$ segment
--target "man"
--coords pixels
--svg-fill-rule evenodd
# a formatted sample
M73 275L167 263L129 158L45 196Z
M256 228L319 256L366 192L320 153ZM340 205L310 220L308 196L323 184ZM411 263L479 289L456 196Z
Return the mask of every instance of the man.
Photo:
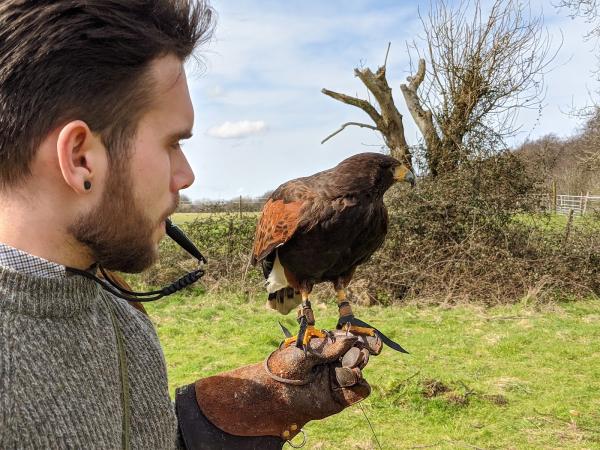
M116 271L139 272L156 261L158 244L165 232L165 220L176 208L179 192L193 183L194 175L180 147L181 140L191 137L194 114L182 65L197 45L210 38L214 14L208 4L174 0L3 0L0 9L0 448L191 448L278 448L298 433L304 423L336 413L369 395L369 385L361 379L359 365L340 372L339 359L357 348L357 338L339 333L337 338L315 343L307 354L294 347L277 350L261 363L198 381L178 390L175 409L169 399L165 364L156 333L147 317L91 280L70 269L94 271L96 264ZM361 345L377 353L376 345L366 341ZM340 384L336 372L348 375Z

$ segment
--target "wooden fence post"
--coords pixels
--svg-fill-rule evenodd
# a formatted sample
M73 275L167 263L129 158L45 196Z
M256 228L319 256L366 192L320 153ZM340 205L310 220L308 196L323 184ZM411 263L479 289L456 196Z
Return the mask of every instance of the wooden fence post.
M557 213L557 185L555 180L553 180L552 185L552 208L555 214Z
M228 262L231 260L233 253L234 229L233 217L230 217L229 222L228 235L228 239L227 256Z
M574 210L570 208L565 230L565 234L564 236L562 246L566 245L569 238L569 236L571 232L571 226L572 228Z
M586 194L585 199L584 197L583 202L582 212L581 214L582 216L586 214L587 209L588 201L590 195L589 190Z
M242 218L242 197L240 194L239 199L239 217Z

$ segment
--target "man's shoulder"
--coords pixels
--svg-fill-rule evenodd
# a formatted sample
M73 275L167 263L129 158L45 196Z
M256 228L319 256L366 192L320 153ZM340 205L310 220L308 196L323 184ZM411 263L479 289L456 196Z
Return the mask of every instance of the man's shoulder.
M134 338L138 339L142 338L151 340L155 344L159 346L158 339L154 325L148 315L134 307L131 303L107 292L103 292L119 324L119 328L124 332L126 339Z

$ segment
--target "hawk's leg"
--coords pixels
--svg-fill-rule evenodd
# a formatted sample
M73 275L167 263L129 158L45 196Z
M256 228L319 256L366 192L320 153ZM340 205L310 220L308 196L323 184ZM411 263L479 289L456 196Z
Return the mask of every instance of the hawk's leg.
M318 330L314 327L315 323L314 314L311 307L311 304L308 298L308 292L301 290L302 298L302 303L298 311L298 321L300 325L300 328L297 336L288 338L284 342L283 346L288 346L294 344L299 348L306 349L311 338L315 337L322 338L326 338L327 334L320 330Z
M350 303L347 300L346 293L344 288L336 288L337 295L337 299L339 311L339 318L337 327L342 328L354 334L371 336L375 336L375 330L372 328L351 324L354 317Z
M377 336L388 346L393 349L403 353L408 353L405 349L382 333L381 331L374 328L369 324L361 320L354 317L351 306L346 299L346 294L344 288L339 288L336 285L339 313L339 319L336 328L339 329L344 329L356 335Z

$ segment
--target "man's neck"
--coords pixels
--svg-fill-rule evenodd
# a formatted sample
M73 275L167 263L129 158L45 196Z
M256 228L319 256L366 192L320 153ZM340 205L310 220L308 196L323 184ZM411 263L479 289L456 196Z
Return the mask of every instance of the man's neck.
M0 209L2 213L0 217L0 242L38 257L69 267L84 269L88 268L93 262L88 251L67 232L67 227L57 208L49 206L47 202L39 201L30 202L23 199L15 200L0 196Z

